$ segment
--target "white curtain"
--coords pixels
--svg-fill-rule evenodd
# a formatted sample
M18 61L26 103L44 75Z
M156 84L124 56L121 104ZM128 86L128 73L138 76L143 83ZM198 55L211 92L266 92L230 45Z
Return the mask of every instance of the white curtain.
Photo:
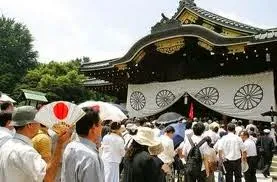
M127 109L131 117L143 117L152 115L160 112L171 106L187 92L191 96L196 100L205 106L213 110L228 116L245 119L266 121L270 121L270 117L262 117L261 113L268 111L272 105L275 109L274 85L273 72L266 72L263 73L239 76L225 76L203 79L187 79L171 82L165 82L129 85L128 87L127 104Z

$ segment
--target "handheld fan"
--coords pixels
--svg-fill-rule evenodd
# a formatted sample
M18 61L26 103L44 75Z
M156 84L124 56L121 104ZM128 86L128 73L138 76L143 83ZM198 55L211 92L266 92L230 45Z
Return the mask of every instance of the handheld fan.
M64 129L69 127L72 126L85 115L85 113L81 108L76 105L69 102L63 101L56 101L58 102L53 102L44 106L37 112L35 120L40 123L53 130L57 133L61 133Z

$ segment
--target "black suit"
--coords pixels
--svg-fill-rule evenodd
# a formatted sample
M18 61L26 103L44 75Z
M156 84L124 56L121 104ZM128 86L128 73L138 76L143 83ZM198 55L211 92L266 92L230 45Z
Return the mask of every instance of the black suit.
M269 171L272 161L272 159L274 151L274 143L272 138L268 135L264 136L262 136L258 138L257 143L256 143L259 157L263 157L264 159L264 165L265 165L263 170L263 174L268 175L269 177L270 173ZM260 152L258 151L262 151L259 149L263 149L262 152Z

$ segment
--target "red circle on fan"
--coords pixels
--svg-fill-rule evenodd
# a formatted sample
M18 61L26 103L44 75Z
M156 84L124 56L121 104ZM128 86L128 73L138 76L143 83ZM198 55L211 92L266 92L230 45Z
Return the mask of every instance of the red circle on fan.
M69 109L68 108L68 107L65 103L61 102L59 103L57 103L53 108L54 113L56 117L60 120L62 120L66 118L68 114Z

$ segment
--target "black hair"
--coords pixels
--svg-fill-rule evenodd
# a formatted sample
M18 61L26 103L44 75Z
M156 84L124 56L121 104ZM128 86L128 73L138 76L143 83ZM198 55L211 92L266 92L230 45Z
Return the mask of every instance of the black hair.
M168 126L166 127L164 132L167 133L174 133L175 131L174 127L170 126Z
M8 122L12 120L12 113L10 112L2 112L4 111L0 112L0 125L1 127L5 127Z
M125 157L126 159L132 161L135 155L143 151L149 152L148 151L148 147L144 145L142 145L138 143L134 140L132 141L134 142L132 142L130 147L127 149Z
M7 101L8 102L3 102L1 105L1 110L3 111L7 110L9 106L12 106L12 103Z
M137 124L138 122L139 126L143 126L147 121L148 123L148 119L146 118L137 118L136 121Z
M213 130L216 134L218 132L219 128L217 126L213 128Z
M240 126L242 125L242 121L238 121L237 125L238 123L238 126Z
M192 127L192 122L186 122L186 129L191 129Z
M235 124L231 123L228 123L227 128L228 131L233 132L235 131Z
M110 127L108 126L103 126L101 133L101 138L103 139L105 135L109 134L110 132Z
M248 137L249 139L249 134L246 130L242 130L244 131L241 131L240 135L243 135Z
M24 129L26 125L22 126L14 126L14 129L17 131Z
M119 122L112 122L110 125L110 129L113 130L119 130L121 127L121 123Z
M153 130L154 126L152 123L148 122L146 122L146 124L145 122L143 126L145 127L152 128Z
M223 131L219 133L220 138L221 138L229 133L226 133L228 132Z
M201 122L197 122L199 123L194 124L193 129L194 134L197 136L201 136L205 130L205 127L203 123Z
M76 124L76 130L77 134L83 136L87 136L89 132L89 131L93 126L97 126L101 123L99 123L100 119L99 116L99 112L93 110L93 108L83 108L83 109L86 113Z

